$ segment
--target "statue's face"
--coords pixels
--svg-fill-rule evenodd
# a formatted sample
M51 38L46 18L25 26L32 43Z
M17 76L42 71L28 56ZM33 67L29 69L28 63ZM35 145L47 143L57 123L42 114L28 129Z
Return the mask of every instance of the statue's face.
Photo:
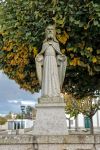
M47 27L46 30L46 38L48 39L52 39L53 40L55 36L56 32L55 34L55 30L54 26L51 25Z

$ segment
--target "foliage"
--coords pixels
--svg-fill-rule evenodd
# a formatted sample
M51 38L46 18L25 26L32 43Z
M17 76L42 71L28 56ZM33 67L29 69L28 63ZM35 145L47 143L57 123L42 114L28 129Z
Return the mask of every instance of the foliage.
M83 114L89 117L90 118L94 116L98 109L99 111L100 108L100 103L95 101L97 100L95 99L94 99L91 97L87 97L81 101L80 109L82 113Z
M64 97L66 104L66 113L70 114L71 117L75 116L76 117L79 113L83 113L81 114L88 116L90 119L90 116L93 116L97 111L98 110L100 109L100 100L97 101L96 98L94 98L90 96L85 97L82 99L74 99L76 98L71 95L72 94L65 93Z
M5 117L7 120L10 119L12 119L12 112L9 112Z
M74 117L73 116L76 118L78 114L82 113L83 115L88 117L90 119L91 127L91 134L93 134L93 117L98 110L100 110L100 99L97 99L99 100L96 99L100 97L95 97L89 96L85 97L82 99L77 99L70 94L66 93L64 96L66 104L66 109L65 109L67 114L70 114L70 117Z
M25 118L32 118L32 113L33 107L31 106L27 106L26 109Z
M88 71L84 68L79 67L81 66L72 67L74 66L67 68L66 73L66 78L64 82L64 86L65 88L64 92L67 92L72 94L74 98L75 97L77 98L75 99L80 99L84 97L92 95L91 96L95 95L94 94L94 91L99 90L100 90L100 81L99 74L89 75Z
M7 120L5 117L1 117L0 115L0 125L4 125L7 121Z
M0 68L4 70L4 73L8 75L10 79L14 79L21 87L32 92L36 91L39 87L38 81L36 75L35 61L35 57L40 50L44 39L44 35L45 27L49 24L56 24L57 32L57 38L59 41L62 53L63 53L67 56L68 66L66 73L65 83L63 88L65 91L72 92L76 96L85 96L85 92L88 96L88 89L91 96L94 92L99 86L98 85L100 82L95 85L95 81L97 81L99 76L100 70L99 63L100 65L100 46L99 42L100 38L100 6L99 1L95 0L96 1L86 0L58 0L37 0L15 0L17 1L11 0L7 0L0 2L0 35L1 33L0 40L1 45L0 56ZM79 82L73 82L75 78L79 79ZM82 79L88 77L86 81ZM91 84L87 81L90 80Z
M66 110L66 114L70 114L70 117L77 117L77 116L80 112L80 105L79 101L81 100L76 100L71 94L65 93L64 97L66 105L65 110Z
M22 115L21 114L17 114L16 117L16 119L22 119Z
M25 117L25 118L30 119L35 119L36 115L36 109L33 107L28 105L26 108Z
M25 110L20 113L19 112L16 116L16 119L35 119L36 115L36 109L33 107L28 105L28 106L25 107Z

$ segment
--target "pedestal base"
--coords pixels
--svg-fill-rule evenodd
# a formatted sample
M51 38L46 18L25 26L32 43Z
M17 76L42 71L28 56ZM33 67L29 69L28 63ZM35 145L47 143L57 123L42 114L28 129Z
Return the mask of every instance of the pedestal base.
M49 101L45 101L43 98L43 102L41 97L40 102L40 103L36 105L37 110L36 121L34 127L33 134L36 135L67 135L68 133L66 120L64 106L65 108L65 105L63 101L64 100L60 100L60 102L57 102L56 98L54 103L53 104L52 99L51 101L49 97Z

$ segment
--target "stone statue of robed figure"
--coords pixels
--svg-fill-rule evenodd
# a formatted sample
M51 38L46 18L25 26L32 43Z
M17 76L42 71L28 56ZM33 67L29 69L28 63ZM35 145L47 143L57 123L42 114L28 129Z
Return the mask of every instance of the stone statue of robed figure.
M41 96L38 100L38 104L36 104L36 107L37 111L35 125L34 123L33 135L67 135L68 133L66 122L65 111L65 105L63 97L60 96L61 90L65 76L66 67L67 63L66 56L61 53L59 43L56 38L56 31L54 26L52 25L48 25L45 31L45 39L42 46L42 50L40 52L36 57L36 67L38 79L41 86Z
M60 93L64 79L65 75L66 67L67 63L67 59L66 56L61 53L60 50L59 44L56 38L56 34L55 27L53 25L49 25L46 29L45 31L45 35L46 37L43 43L41 52L37 55L35 61L36 59L36 66L37 74L39 81L39 82L41 86L41 91L42 97L51 97L60 96Z

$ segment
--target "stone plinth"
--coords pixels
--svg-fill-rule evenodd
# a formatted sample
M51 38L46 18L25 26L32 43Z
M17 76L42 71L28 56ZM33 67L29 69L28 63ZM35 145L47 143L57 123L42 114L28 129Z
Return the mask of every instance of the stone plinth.
M66 119L65 114L65 108L64 110L65 106L64 101L63 99L59 97L50 98L46 97L48 98L41 98L40 97L39 102L36 107L37 109L36 121L34 126L33 135L66 135L68 134L67 127Z

